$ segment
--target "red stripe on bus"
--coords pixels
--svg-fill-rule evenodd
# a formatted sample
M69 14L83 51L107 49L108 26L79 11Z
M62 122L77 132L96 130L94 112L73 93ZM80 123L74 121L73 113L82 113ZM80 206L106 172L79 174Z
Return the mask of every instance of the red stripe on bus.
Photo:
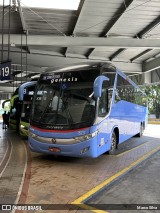
M73 132L85 130L89 128L90 127L84 128L83 128L72 130L56 130L42 129L34 126L30 126L30 127L35 129L38 130L42 131L43 132L53 132L64 133Z

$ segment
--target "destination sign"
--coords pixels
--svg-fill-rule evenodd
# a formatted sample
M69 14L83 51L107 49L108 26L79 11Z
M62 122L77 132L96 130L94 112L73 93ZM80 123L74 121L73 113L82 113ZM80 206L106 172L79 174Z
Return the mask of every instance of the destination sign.
M42 74L39 81L41 83L47 83L51 84L56 83L62 84L60 83L68 83L85 82L94 82L95 79L99 74L100 73L98 69L91 69L89 70L81 70L68 72L56 73L53 72L47 73Z

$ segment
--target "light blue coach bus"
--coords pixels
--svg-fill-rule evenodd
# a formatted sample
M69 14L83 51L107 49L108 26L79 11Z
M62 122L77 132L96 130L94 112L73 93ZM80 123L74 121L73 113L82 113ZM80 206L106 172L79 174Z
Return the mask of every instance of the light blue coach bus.
M34 95L31 113L29 135L29 145L32 151L50 154L59 155L79 157L97 157L106 152L112 153L113 155L119 144L136 135L140 137L147 124L147 101L146 96L135 83L128 78L125 74L110 64L108 63L93 63L75 64L71 66L54 69L50 69L44 73L41 74Z

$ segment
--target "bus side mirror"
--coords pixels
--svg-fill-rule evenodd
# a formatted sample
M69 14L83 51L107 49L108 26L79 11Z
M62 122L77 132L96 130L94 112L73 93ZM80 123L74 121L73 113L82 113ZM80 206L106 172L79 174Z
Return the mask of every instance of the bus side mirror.
M102 91L102 87L103 81L107 81L105 80L109 81L109 78L105 76L101 76L103 75L99 76L95 79L93 87L94 87L94 97L96 98L101 97Z

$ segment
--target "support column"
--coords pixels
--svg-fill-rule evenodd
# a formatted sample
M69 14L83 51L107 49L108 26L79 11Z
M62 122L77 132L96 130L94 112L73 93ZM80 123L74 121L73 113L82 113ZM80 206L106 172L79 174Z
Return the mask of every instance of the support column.
M143 78L144 84L147 84L152 83L151 74L151 72L148 72L143 74Z
M8 95L9 100L10 98L11 100L12 95L10 92Z

